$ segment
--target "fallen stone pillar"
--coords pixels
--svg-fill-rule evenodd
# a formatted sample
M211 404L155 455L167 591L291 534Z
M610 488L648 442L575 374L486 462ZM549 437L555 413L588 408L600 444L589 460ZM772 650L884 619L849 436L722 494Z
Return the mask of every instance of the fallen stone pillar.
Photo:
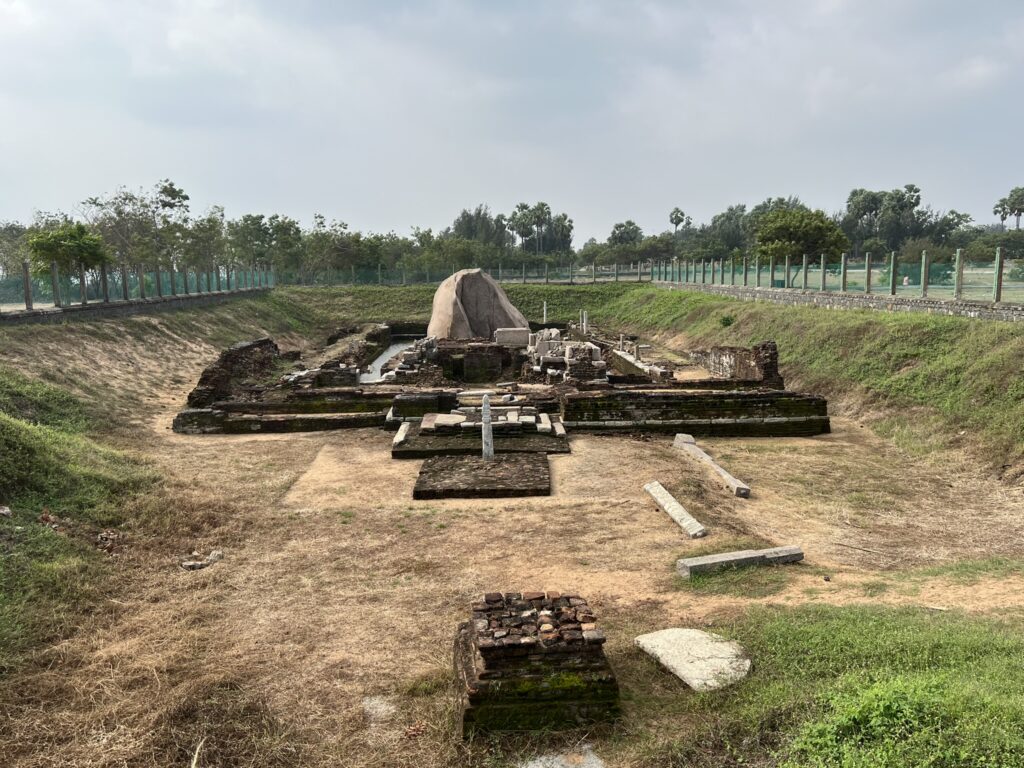
M715 554L690 558L683 558L677 561L677 570L680 576L689 579L692 575L715 572L722 569L772 564L783 564L801 561L804 557L802 549L796 546L784 546L760 550L745 550Z
M673 447L680 449L696 460L706 464L721 478L725 485L736 497L749 498L751 491L747 485L736 478L715 462L713 458L695 444L695 439L689 434L680 433L675 436Z
M644 490L653 498L660 508L688 534L690 538L700 538L707 534L706 528L690 515L684 507L657 481L652 481L643 486Z

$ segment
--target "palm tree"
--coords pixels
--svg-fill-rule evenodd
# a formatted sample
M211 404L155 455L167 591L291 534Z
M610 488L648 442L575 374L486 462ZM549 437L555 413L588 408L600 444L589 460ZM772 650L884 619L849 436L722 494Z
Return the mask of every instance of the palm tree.
M542 254L542 243L544 227L550 223L551 217L551 210L549 205L544 202L538 202L530 211L530 217L535 228L536 234L538 256Z
M671 211L669 219L674 228L674 235L677 235L679 226L684 225L688 227L692 221L691 217L687 216L679 207L676 207Z
M993 214L999 217L1000 223L1003 228L1005 228L1005 222L1010 214L1010 208L1008 200L1005 196L996 203L993 209Z

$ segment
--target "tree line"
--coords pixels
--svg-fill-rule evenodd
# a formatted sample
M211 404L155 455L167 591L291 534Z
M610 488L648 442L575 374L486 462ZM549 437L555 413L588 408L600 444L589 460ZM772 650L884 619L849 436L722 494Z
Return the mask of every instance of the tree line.
M852 189L842 210L831 214L808 206L796 197L772 197L752 206L733 204L704 223L697 223L678 206L670 210L665 231L647 234L631 219L616 223L605 240L590 239L577 248L573 241L573 221L565 212L556 214L547 202L520 203L507 213L495 213L485 204L460 211L450 226L440 230L414 228L410 235L354 231L344 222L316 214L308 227L286 214L246 214L231 220L220 206L193 213L188 193L166 178L147 190L121 190L84 200L75 214L38 212L31 223L0 222L0 276L17 274L27 259L39 275L48 271L53 261L65 272L122 264L177 269L270 267L290 281L314 282L326 274L379 269L441 274L448 269L476 266L492 269L504 262L508 267L665 261L675 258L722 260L744 255L783 258L805 254L835 259L844 251L857 258L868 252L879 258L892 251L915 258L927 249L933 262L951 261L955 249L964 248L968 261L991 262L997 246L1011 259L1024 259L1024 234L1019 227L1024 211L1024 187L1017 187L995 203L993 213L999 223L977 224L965 213L936 211L922 202L921 189L911 184L892 190Z

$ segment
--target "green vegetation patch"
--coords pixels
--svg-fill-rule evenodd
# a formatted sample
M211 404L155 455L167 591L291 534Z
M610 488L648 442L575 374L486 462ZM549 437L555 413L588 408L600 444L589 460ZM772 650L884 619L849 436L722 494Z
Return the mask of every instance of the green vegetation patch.
M51 386L6 372L0 374L0 503L13 509L13 518L0 518L0 673L14 666L22 652L34 645L60 636L72 626L75 613L89 604L103 587L104 576L96 550L86 541L94 529L122 524L122 504L128 495L148 487L156 478L151 469L131 456L101 445L82 433L89 423L83 406L71 396ZM83 526L81 536L59 533L37 519L44 509Z
M654 663L616 666L630 704L628 718L646 724L641 732L632 727L616 746L639 764L736 765L783 765L789 768L852 768L912 766L1007 766L1024 764L1024 672L1018 662L1024 649L1022 625L955 614L893 608L812 606L791 609L764 607L751 610L733 624L713 630L737 639L754 660L751 676L737 685L715 693L695 694L676 684Z

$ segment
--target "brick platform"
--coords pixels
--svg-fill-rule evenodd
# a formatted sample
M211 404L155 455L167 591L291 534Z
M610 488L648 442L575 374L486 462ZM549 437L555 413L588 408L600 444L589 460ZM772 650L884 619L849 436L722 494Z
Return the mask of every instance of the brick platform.
M619 688L603 651L605 638L584 598L556 593L526 592L522 593L489 593L472 605L472 620L459 626L455 641L454 657L464 737L479 731L528 731L572 728L614 719L619 713Z
M546 453L525 453L521 454L501 454L488 461L478 456L438 456L425 459L413 491L413 499L472 498L493 498L550 495L550 474Z

